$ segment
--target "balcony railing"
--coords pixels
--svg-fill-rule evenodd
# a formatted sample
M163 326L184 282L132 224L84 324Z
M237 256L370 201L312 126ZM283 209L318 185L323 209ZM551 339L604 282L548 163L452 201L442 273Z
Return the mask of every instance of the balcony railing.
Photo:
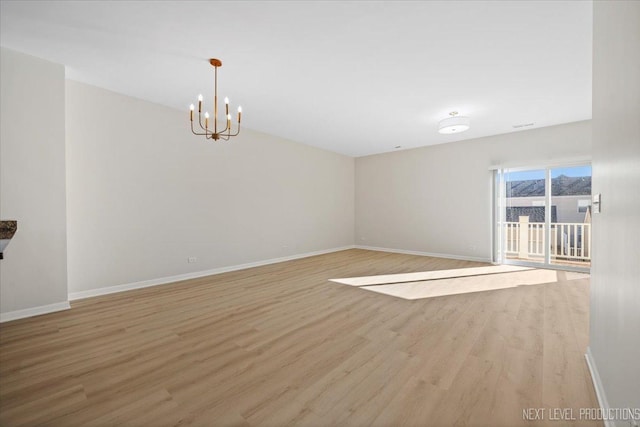
M591 260L591 223L551 223L550 255L552 259L578 261L586 262ZM543 258L545 254L546 227L544 223L528 223L528 217L521 217L521 222L505 222L504 233L506 255L523 259L530 259Z

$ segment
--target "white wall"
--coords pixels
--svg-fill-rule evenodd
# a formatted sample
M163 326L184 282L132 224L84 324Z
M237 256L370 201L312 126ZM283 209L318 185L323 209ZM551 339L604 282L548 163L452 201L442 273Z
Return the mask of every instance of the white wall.
M591 286L591 317L590 354L599 374L603 391L610 407L640 407L640 143L640 2L605 2L595 1L594 8L593 118L593 192L602 194L602 213L593 215L593 254ZM619 426L630 425L620 421Z
M513 166L538 165L565 159L589 159L591 154L591 122L586 121L440 145L357 158L356 165L356 245L405 250L477 259L490 260L492 224L491 212L492 174L488 168L494 165Z
M63 66L10 50L2 47L0 61L1 103L0 120L0 218L18 220L18 230L5 251L4 258L0 263L0 319L12 318L16 311L63 303L67 300L66 248L64 98L65 72Z
M213 143L192 135L188 126L188 111L179 111L69 80L66 88L68 249L69 288L71 294L107 287L340 247L353 244L354 214L354 159L246 129L233 141ZM187 263L188 257L197 257L197 263Z

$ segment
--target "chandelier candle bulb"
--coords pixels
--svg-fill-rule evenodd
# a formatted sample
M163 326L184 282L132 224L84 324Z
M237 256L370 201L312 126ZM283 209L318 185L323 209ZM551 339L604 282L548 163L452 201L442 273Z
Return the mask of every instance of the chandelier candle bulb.
M240 105L238 108L238 123L240 123L241 119L242 112L242 108Z
M194 104L191 104L190 107L190 120L192 123L193 119L193 117L194 107L195 109Z
M208 128L209 113L207 112L205 112L205 128Z
M201 113L202 109L202 105L203 97L200 93L198 96L198 105L199 113Z

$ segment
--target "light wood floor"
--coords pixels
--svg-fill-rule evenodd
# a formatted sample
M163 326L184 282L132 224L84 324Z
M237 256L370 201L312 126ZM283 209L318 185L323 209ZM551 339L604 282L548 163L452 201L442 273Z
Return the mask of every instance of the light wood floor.
M448 426L452 425L507 426L569 425L561 421L522 421L522 410L528 408L573 408L575 418L580 407L598 407L584 359L588 338L588 279L567 281L561 272L558 282L410 301L335 283L327 279L482 266L478 263L358 250L341 252L161 286L74 302L70 311L0 324L0 425L95 426L123 425L128 426L218 425L223 426L399 426ZM590 425L578 420L574 425Z

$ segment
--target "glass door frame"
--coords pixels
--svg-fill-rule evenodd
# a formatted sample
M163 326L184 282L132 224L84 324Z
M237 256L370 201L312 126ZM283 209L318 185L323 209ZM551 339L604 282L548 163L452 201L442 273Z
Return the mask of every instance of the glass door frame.
M492 208L493 206L492 260L493 264L502 264L523 266L528 267L590 273L590 267L583 267L555 264L551 263L551 220L552 185L551 170L563 167L570 167L591 166L591 161L582 161L580 162L566 162L542 166L506 167L497 168L493 170L493 190L492 195L493 199ZM510 259L506 257L504 245L504 229L503 225L506 221L506 199L505 173L512 172L530 171L533 170L545 170L545 252L544 263Z

